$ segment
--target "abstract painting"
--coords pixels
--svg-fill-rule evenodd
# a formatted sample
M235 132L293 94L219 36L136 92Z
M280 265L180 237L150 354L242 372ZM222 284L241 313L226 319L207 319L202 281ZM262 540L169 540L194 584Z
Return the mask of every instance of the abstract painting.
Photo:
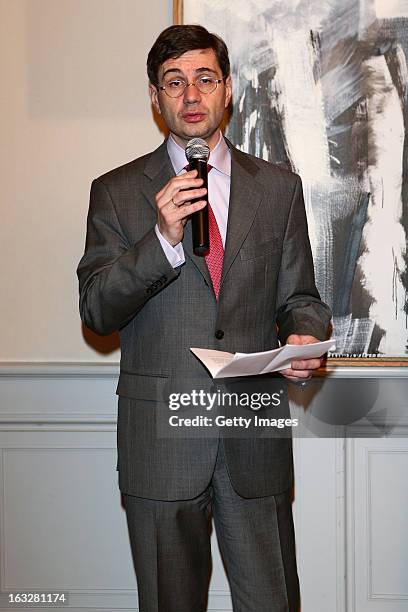
M332 308L337 357L408 358L408 184L407 179L408 149L406 142L408 115L408 0L190 0L183 0L182 23L199 23L222 36L229 47L232 64L234 109L225 135L240 149L296 171L302 178L318 288L322 297ZM175 6L175 15L182 15L179 1Z

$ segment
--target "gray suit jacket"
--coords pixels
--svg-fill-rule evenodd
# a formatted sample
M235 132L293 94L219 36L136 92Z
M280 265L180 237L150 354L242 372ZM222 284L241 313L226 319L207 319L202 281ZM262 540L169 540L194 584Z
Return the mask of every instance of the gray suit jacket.
M119 384L118 447L119 484L122 492L158 499L186 499L198 495L209 482L215 462L218 440L214 438L176 439L158 433L159 420L168 416L167 395L180 388L211 389L212 382L207 372L190 351L190 347L202 347L235 352L262 351L276 347L292 333L309 334L325 340L331 311L320 299L316 288L300 179L297 175L239 151L228 142L232 154L230 202L225 253L219 299L217 304L204 258L193 255L190 222L186 226L183 244L187 262L174 270L166 258L154 230L156 219L155 195L174 174L164 142L157 150L99 177L92 183L85 253L78 267L81 318L95 333L108 334L119 329L121 345L121 360ZM225 440L227 463L234 487L244 497L256 497L282 492L292 483L291 441L287 439L239 438Z

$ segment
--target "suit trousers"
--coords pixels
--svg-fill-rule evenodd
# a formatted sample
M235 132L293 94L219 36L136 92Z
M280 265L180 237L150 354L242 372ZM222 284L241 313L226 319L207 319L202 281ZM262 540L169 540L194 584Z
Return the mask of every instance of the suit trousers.
M123 494L133 559L137 578L140 612L206 612L208 592L211 571L211 518L213 517L217 538L230 586L234 612L298 612L300 608L299 586L295 554L295 544L290 491L266 497L250 499L239 496L232 487L225 459L223 440L220 438L216 463L210 485L199 495L191 500L169 501L154 500Z

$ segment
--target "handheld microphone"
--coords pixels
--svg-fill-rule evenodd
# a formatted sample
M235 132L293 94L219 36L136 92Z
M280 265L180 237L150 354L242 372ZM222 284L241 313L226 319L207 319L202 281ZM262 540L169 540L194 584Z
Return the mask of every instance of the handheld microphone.
M187 144L185 151L188 162L191 170L197 170L198 174L197 178L203 179L203 187L208 190L207 161L209 157L210 150L205 140L200 138L193 138ZM195 255L204 256L209 252L209 232L208 209L208 204L202 209L191 214L192 229L193 251ZM197 198L191 202L195 202L203 198ZM207 192L207 203L208 201L208 191Z

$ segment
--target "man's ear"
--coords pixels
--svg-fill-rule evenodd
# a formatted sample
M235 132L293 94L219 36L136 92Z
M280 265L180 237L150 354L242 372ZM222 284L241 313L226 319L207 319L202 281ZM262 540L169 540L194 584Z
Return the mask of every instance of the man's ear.
M226 96L225 103L225 108L227 108L231 100L232 94L232 82L231 75L229 75L225 80L225 98Z
M161 114L161 111L158 98L158 90L156 86L150 83L149 84L149 93L151 101L155 109L158 114Z

